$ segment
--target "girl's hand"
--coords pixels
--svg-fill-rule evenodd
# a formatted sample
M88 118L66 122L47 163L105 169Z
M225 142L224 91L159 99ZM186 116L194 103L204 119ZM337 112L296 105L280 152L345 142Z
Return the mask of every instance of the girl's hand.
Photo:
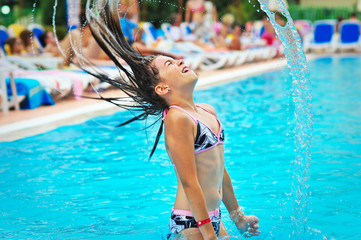
M259 223L258 225L259 220L256 216L250 215L246 216L245 214L244 216L243 210L242 208L238 208L238 209L231 212L230 213L230 217L235 224L242 235L246 237L257 236L261 233L258 229L259 227Z
M235 222L236 225L241 234L245 236L245 237L258 236L260 233L259 229L258 231L259 226L258 221L259 223L259 219L256 216L252 215L247 215L249 216L243 215L243 222L242 220L237 222L237 223Z

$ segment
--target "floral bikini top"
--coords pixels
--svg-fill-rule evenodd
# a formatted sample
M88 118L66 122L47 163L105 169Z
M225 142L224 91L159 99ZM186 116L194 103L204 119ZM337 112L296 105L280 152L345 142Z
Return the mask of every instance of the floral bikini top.
M212 113L206 109L198 105L195 105L199 108L213 115L216 119L219 124L219 130L218 134L216 134L207 126L202 122L189 113L187 111L176 105L170 105L169 108L164 111L163 116L163 120L164 120L170 108L176 108L181 110L191 117L195 122L197 125L197 132L195 140L194 149L195 147L195 154L197 154L211 149L215 147L220 144L224 144L224 131L220 122L216 116Z

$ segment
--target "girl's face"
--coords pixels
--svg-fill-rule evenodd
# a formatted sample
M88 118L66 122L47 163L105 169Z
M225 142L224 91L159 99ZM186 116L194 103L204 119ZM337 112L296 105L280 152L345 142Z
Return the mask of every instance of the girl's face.
M13 46L13 54L21 54L22 51L24 47L23 43L21 39L16 39L16 40Z
M172 91L175 90L189 89L189 86L192 86L193 88L198 78L198 76L189 68L184 64L183 60L175 60L172 58L164 56L159 56L153 60L154 67L158 69L162 82L166 84Z

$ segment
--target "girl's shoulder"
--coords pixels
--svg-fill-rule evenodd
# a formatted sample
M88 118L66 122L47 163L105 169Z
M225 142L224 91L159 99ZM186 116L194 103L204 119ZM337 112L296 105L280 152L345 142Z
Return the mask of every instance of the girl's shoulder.
M215 108L208 104L204 103L197 103L197 105L207 110L212 113L212 114L217 115L216 112Z
M167 112L164 120L166 125L180 125L189 124L189 122L193 122L194 118L191 114L184 110L180 108L170 108Z

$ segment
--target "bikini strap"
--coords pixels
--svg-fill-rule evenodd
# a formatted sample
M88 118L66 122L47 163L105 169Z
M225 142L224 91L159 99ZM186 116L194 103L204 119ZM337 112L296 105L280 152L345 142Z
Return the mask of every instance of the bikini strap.
M205 108L198 105L195 105L198 107L211 114L217 118L218 119L216 115L210 111Z
M194 123L197 123L197 119L192 115L188 112L182 108L176 105L171 105L171 106L163 111L163 118L162 118L164 122L164 120L170 108L176 108L184 112L189 116L196 122Z

